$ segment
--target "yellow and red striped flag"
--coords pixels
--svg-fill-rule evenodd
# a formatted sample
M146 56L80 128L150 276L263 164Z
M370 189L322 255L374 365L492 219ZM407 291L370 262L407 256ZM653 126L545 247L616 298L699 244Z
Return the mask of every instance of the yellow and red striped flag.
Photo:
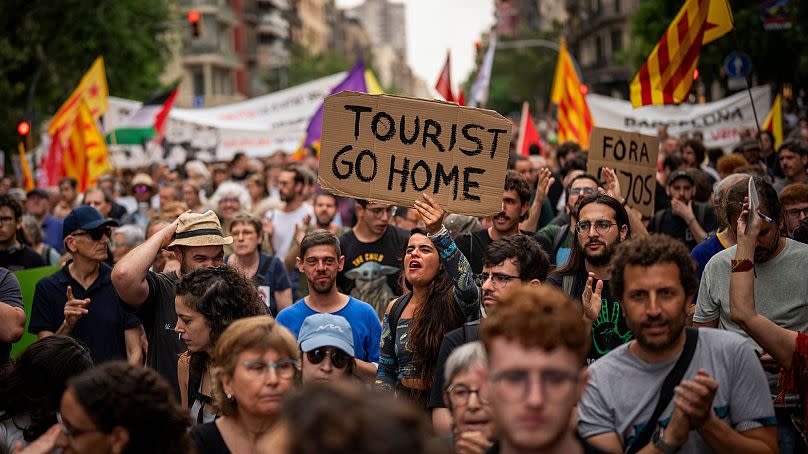
M69 140L69 145L65 151L63 158L64 174L76 178L79 184L79 191L83 191L87 188L94 186L97 179L110 168L110 164L105 139L98 129L89 107L84 100L80 100Z
M779 147L783 140L782 113L782 95L778 93L773 103L771 109L763 123L762 129L770 132L774 138L774 146L776 150Z
M58 130L73 123L73 121L78 113L80 101L84 100L93 118L97 119L108 110L108 89L103 57L97 57L91 67L83 76L77 87L52 118L48 131L51 136L55 135Z
M632 104L635 108L647 105L678 104L687 99L693 83L693 75L697 65L702 46L721 37L733 29L732 13L727 0L687 0L656 46L630 84L630 96Z
M562 40L551 93L551 102L558 106L557 120L558 124L558 142L574 141L580 144L582 148L588 149L590 132L594 123L585 98L581 88L581 84L567 49L566 42L563 38Z

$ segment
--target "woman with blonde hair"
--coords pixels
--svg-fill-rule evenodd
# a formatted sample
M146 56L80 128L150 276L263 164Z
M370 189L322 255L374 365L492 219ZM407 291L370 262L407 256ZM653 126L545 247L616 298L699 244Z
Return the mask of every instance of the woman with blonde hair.
M213 422L196 426L191 431L191 436L195 443L198 454L225 454L233 452L255 452L258 440L274 425L279 415L283 399L295 386L299 377L299 351L296 340L288 330L274 321L273 317L257 316L239 320L230 325L220 338L216 346L214 359L215 373L213 395L221 416Z

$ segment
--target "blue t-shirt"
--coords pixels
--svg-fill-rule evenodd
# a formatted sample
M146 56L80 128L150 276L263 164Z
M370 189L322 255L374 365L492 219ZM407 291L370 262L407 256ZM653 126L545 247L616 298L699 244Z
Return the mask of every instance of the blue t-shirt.
M64 254L63 233L63 220L52 215L48 215L42 224L43 234L44 232L44 238L43 242L57 250L60 254Z
M726 246L722 244L716 235L711 236L711 237L694 247L691 253L692 258L698 263L697 272L697 278L700 280L705 267L708 262L714 255L726 249Z
M381 332L381 325L375 311L369 304L351 297L345 307L332 314L344 317L350 324L353 334L355 358L367 362L378 363L379 359ZM291 331L296 339L303 322L307 317L319 313L311 309L302 299L291 306L281 311L276 318L277 322Z

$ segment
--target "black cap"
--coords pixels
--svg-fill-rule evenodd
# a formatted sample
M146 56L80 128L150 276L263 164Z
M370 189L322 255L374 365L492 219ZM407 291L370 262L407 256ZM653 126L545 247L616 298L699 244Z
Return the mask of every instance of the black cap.
M691 185L695 185L695 181L693 177L689 172L682 170L678 170L671 173L668 178L667 184L668 186L672 185L674 181L678 179L683 178L687 179L691 184Z
M93 207L87 205L83 205L72 210L64 220L63 225L63 239L77 230L92 230L104 226L112 226L116 227L120 224L114 220L110 219L105 219L101 213Z
M44 198L49 199L50 197L49 193L44 189L39 188L35 188L27 192L26 196L28 197L26 198L30 198L33 196L41 197Z

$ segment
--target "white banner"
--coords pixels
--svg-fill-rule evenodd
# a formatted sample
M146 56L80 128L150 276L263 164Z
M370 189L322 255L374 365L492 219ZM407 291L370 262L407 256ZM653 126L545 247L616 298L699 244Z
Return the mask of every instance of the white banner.
M180 165L191 159L200 159L207 162L230 160L236 152L241 151L255 157L267 156L279 151L290 153L297 149L305 137L308 122L329 91L345 77L345 73L339 73L287 89L241 102L217 107L197 109L172 108L167 126L165 141L161 146L152 144L146 150L141 146L109 146L112 163L115 167L126 168L144 166L157 161L164 161L170 166ZM109 109L104 117L104 129L110 132L140 107L141 103L119 98L109 97Z
M747 128L756 128L755 120L748 92L744 90L731 96L712 103L657 106L650 106L634 109L629 101L620 100L596 94L590 94L586 96L595 126L637 132L647 135L657 136L657 125L667 125L669 134L676 136L700 130L704 135L704 143L707 148L722 148L728 151L739 143L739 130ZM771 106L771 95L768 86L759 86L751 89L759 121L763 121Z

